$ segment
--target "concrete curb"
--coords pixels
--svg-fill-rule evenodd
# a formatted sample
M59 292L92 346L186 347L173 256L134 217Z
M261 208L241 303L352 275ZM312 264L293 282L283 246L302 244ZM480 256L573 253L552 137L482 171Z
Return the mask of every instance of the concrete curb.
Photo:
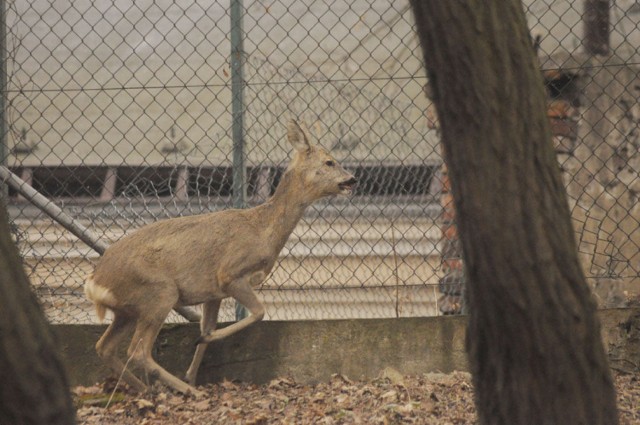
M316 321L268 321L259 323L238 334L210 345L199 373L199 384L216 382L226 379L262 384L277 377L288 376L301 383L310 383L328 380L332 374L339 373L354 379L368 379L379 377L384 369L390 367L404 374L420 374L434 372L448 372L467 369L466 353L464 348L466 320L463 316L439 317ZM71 385L91 385L104 379L109 373L95 353L94 344L106 327L99 325L55 325L54 329L60 344ZM600 311L603 340L608 351L612 368L620 370L637 369L640 364L640 309L614 309ZM162 330L156 344L156 358L162 366L181 377L188 367L199 331L197 324L168 325Z

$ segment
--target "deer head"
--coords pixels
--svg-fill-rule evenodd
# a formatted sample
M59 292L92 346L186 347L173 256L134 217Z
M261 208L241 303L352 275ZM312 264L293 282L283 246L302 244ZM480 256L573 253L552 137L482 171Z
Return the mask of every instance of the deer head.
M287 136L289 143L293 146L295 153L290 163L285 175L295 176L301 187L299 189L305 191L305 198L311 201L324 197L334 195L350 195L356 182L355 177L344 169L324 148L311 143L309 133L295 120L291 120L288 126Z

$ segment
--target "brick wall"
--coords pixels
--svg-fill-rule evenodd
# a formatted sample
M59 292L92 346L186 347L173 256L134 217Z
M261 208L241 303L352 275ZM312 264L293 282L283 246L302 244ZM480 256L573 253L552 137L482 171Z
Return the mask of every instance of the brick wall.
M547 113L559 164L561 168L577 240L579 255L587 280L593 290L600 307L621 307L640 298L640 130L640 70L624 64L617 64L614 57L599 57L580 62L581 58L573 58L565 70L559 69L547 70L543 73L549 97ZM439 310L444 314L456 314L463 310L462 296L464 283L463 262L455 221L455 213L446 164L443 163L441 173L442 186L441 199L442 212L441 221L441 269ZM426 112L428 126L437 129L439 123L432 105Z

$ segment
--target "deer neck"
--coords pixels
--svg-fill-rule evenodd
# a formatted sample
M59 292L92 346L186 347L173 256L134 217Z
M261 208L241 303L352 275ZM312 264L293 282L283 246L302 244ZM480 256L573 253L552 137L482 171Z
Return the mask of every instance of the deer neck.
M288 238L303 215L305 210L313 202L305 198L305 191L302 182L292 172L286 172L283 176L274 194L268 201L271 227L271 236L280 250Z

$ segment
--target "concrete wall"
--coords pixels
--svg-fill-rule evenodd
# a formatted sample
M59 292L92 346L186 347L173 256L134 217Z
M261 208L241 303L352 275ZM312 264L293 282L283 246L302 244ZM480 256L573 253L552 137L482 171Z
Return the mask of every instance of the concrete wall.
M464 348L466 320L464 316L441 317L356 320L279 322L262 322L223 341L211 344L200 369L199 383L217 382L223 379L238 380L260 384L280 376L288 376L303 384L327 380L336 372L353 379L378 377L387 366L406 374L419 374L431 372L449 372L468 368ZM95 354L94 345L105 326L87 325L56 325L55 330L58 336L72 385L88 385L101 381L109 374ZM601 310L603 340L610 355L612 367L623 369L640 364L640 309ZM160 364L179 376L185 372L191 358L199 329L194 323L166 326L157 340L156 357Z

